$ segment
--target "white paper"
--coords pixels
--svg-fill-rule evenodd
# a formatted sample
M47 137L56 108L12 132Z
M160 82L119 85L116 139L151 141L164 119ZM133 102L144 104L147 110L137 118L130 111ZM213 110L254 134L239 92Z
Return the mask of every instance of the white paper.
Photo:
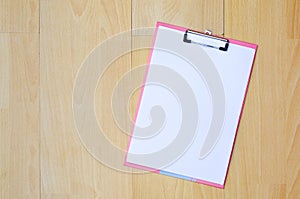
M145 86L135 125L145 129L157 118L155 114L160 114L159 110L153 110L152 115L156 118L151 118L151 110L154 107L160 107L163 112L164 123L158 132L153 132L152 136L145 138L135 138L136 128L134 130L126 161L135 164L169 172L222 185L224 183L239 119L255 53L255 49L246 47L239 45L230 43L228 50L226 52L215 49L194 44L189 44L182 41L184 32L161 26L159 26ZM158 76L165 76L166 82L173 73L179 75L182 79L171 78L171 80L179 81L184 80L186 84L170 84L182 90L186 89L179 86L190 85L186 90L187 93L190 88L193 93L196 101L195 112L183 118L184 109L193 105L193 100L187 105L183 104L170 87L165 85L161 82L153 82L152 80L163 78ZM180 152L173 150L177 155L173 157L171 153L160 155L160 152L165 148L171 146L177 136L183 120L191 122L191 127L195 118L197 119L197 127L195 132L184 132L188 136L192 134L194 135L189 144ZM209 134L219 135L216 138L212 136L212 140L215 144L206 151L205 156L201 157L200 151L205 145L204 141ZM208 132L213 127L220 130L217 132ZM162 67L166 68L161 73L157 68ZM150 154L155 155L160 158L150 158ZM194 63L202 63L201 67L195 65ZM164 74L168 69L174 72ZM172 160L164 161L172 156ZM214 127L210 126L214 120ZM177 149L183 148L179 145ZM217 111L214 107L219 107ZM193 115L197 111L197 116ZM135 156L137 154L141 155L139 157Z

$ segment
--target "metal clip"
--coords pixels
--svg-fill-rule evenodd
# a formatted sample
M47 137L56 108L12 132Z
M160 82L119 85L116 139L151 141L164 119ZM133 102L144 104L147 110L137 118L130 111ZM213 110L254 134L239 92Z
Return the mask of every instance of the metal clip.
M221 37L214 36L212 35L212 31L208 30L207 29L204 33L191 30L186 30L185 34L184 35L183 41L187 43L197 44L206 47L208 47L216 49L223 51L227 51L229 46L229 40Z

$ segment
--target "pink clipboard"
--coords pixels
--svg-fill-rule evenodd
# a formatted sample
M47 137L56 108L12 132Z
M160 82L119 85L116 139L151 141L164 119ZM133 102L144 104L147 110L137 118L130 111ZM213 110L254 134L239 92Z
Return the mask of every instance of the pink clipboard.
M228 170L230 163L232 154L241 117L246 95L248 90L249 83L251 76L257 48L257 45L232 39L212 35L210 36L226 40L230 45L234 45L244 47L248 49L254 49L252 58L251 59L251 65L249 65L249 72L247 73L246 86L243 93L242 99L242 103L239 109L238 119L236 118L237 122L234 126L236 131L232 132L233 137L231 139L230 154L227 160L226 171L223 169L225 172L225 176L224 180L220 183L221 182L213 182L213 180L200 179L190 175L185 175L181 173L166 171L163 169L151 168L153 167L141 164L132 161L128 161L128 155L132 144L133 136L135 128L141 107L142 98L143 98L147 80L147 78L149 75L149 71L155 47L155 43L157 39L158 31L161 28L165 28L175 30L184 33L186 33L189 29L161 22L157 22L153 41L144 78L143 85L142 83L141 91L137 106L136 113L134 118L134 122L131 133L125 157L124 165L127 166L143 170L166 175L183 179L198 183L216 187L219 188L224 188L227 177Z

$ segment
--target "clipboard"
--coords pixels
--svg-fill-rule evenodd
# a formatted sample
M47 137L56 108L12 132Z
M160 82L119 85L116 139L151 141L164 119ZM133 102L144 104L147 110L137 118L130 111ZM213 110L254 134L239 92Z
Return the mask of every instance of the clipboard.
M257 48L258 45L213 35L209 32L201 32L165 23L157 22L154 38L142 87L132 130L125 159L124 165L144 170L179 178L220 188L224 188L229 165L241 116L248 87Z

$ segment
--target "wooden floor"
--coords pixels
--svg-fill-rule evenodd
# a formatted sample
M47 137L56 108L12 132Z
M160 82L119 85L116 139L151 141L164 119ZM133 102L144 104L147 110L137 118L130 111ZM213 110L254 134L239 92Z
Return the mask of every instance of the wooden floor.
M103 199L128 198L147 199L172 198L231 198L286 198L295 199L300 198L300 0L244 0L117 0L0 0L0 191L2 199L27 198L33 199L38 198L99 198ZM76 76L84 60L99 43L114 35L134 28L153 27L158 20L200 30L207 28L218 34L259 44L257 56L227 180L224 190L155 174L138 175L115 171L98 162L86 149L80 141L73 118L72 97ZM95 94L97 117L111 141L122 149L126 148L128 137L117 128L113 120L108 97L113 87L111 85L126 72L138 65L146 62L148 50L144 50L124 57L106 72L103 81L99 83ZM130 113L134 113L137 95L136 93L131 101ZM131 41L132 47L142 41L132 33Z

